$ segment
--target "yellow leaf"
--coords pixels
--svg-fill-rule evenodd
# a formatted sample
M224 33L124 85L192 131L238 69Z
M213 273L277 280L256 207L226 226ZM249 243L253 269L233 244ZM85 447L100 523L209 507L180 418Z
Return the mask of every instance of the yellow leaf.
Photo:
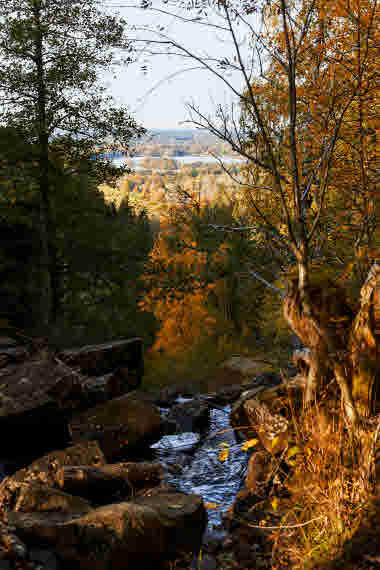
M246 451L250 448L255 446L259 441L259 440L255 438L250 440L249 440L242 445L241 450Z
M279 502L279 499L276 497L274 497L271 502L271 505L273 509L273 511L277 511L278 506Z
M215 503L211 503L208 502L204 503L205 508L210 509L215 509L223 505L221 504Z
M289 459L298 453L302 451L301 450L299 446L296 445L289 448L287 455L288 460Z
M227 460L228 458L229 453L229 449L227 448L222 450L221 450L218 457L220 462L223 462Z
M225 442L223 442L217 445L228 448L231 446Z
M274 448L279 441L279 437L277 436L275 436L272 441L271 443L271 447Z

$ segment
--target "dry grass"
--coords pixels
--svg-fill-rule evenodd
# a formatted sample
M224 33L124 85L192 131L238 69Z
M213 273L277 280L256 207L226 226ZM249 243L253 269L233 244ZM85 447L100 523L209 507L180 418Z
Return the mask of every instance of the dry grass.
M281 521L281 525L304 524L292 529L277 531L273 534L274 545L273 552L273 568L290 567L296 569L318 568L341 555L345 541L350 540L366 517L375 483L375 443L379 436L380 418L376 419L361 428L350 438L344 422L343 410L335 407L331 400L322 407L315 407L304 413L296 422L295 431L298 435L298 444L302 451L297 457L293 473L286 484L290 497L286 514Z

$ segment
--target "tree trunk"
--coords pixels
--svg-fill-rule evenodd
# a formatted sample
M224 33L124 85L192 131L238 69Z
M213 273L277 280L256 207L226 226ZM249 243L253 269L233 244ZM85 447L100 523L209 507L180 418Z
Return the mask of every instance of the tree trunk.
M49 139L47 126L46 105L46 87L44 71L44 64L43 43L40 12L41 8L40 2L34 1L33 6L34 22L36 29L36 33L34 39L34 50L38 89L37 98L37 116L36 118L37 136L39 147L39 159L40 175L39 179L40 201L40 282L41 286L40 305L40 317L42 326L44 333L48 332L51 320L52 308L52 283L51 260L50 250L52 242L51 237L51 213L49 179Z
M377 388L380 381L380 265L374 263L361 290L361 306L353 324L350 338L349 349L352 371L352 389L354 401L363 416L367 417L375 411L375 404Z
M340 387L346 416L351 427L357 424L360 416L367 417L374 409L375 388L380 380L380 265L374 264L361 291L361 307L355 318L345 298L345 293L342 288L328 280L314 282L313 277L301 296L298 280L292 280L284 302L284 316L294 332L310 350L308 370L306 375L305 404L309 405L322 387L324 378L329 375L335 378ZM305 299L309 306L305 309Z

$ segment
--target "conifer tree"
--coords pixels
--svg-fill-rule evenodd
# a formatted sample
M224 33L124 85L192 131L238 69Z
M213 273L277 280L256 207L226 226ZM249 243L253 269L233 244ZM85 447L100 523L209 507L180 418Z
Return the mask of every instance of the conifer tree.
M116 107L99 80L99 71L113 71L116 60L116 50L123 50L125 63L131 60L130 45L125 33L126 22L117 16L111 16L101 11L98 0L0 0L0 124L12 127L28 142L37 145L39 210L40 260L40 321L46 332L51 324L53 308L55 228L52 217L52 193L57 191L52 182L52 167L49 155L49 147L54 137L60 137L65 160L73 165L83 158L88 159L94 152L100 154L105 148L104 143L108 137L108 148L127 147L133 137L143 132L125 107ZM91 163L91 175L99 182L114 179L120 172L104 159Z

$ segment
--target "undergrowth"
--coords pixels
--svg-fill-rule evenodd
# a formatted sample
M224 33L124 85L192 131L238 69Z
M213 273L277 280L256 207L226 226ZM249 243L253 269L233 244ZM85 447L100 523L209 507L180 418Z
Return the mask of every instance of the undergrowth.
M319 568L342 555L344 544L351 539L369 512L374 485L376 481L375 464L376 443L379 433L380 419L376 418L359 427L350 437L344 422L343 410L327 404L323 407L317 405L294 419L294 428L300 453L296 457L293 473L286 483L290 498L280 526L284 528L275 532L272 537L274 542L273 553L273 568L290 567L296 569Z
M150 389L157 389L176 384L181 384L194 381L198 383L201 391L215 390L220 386L234 383L235 379L221 373L221 364L232 356L240 356L252 359L258 362L259 373L278 370L287 365L289 358L289 348L281 346L274 347L259 343L255 339L250 342L245 338L232 338L225 335L219 336L208 336L200 340L195 338L193 344L175 354L162 351L151 350L146 352L144 360L145 364L144 387Z

